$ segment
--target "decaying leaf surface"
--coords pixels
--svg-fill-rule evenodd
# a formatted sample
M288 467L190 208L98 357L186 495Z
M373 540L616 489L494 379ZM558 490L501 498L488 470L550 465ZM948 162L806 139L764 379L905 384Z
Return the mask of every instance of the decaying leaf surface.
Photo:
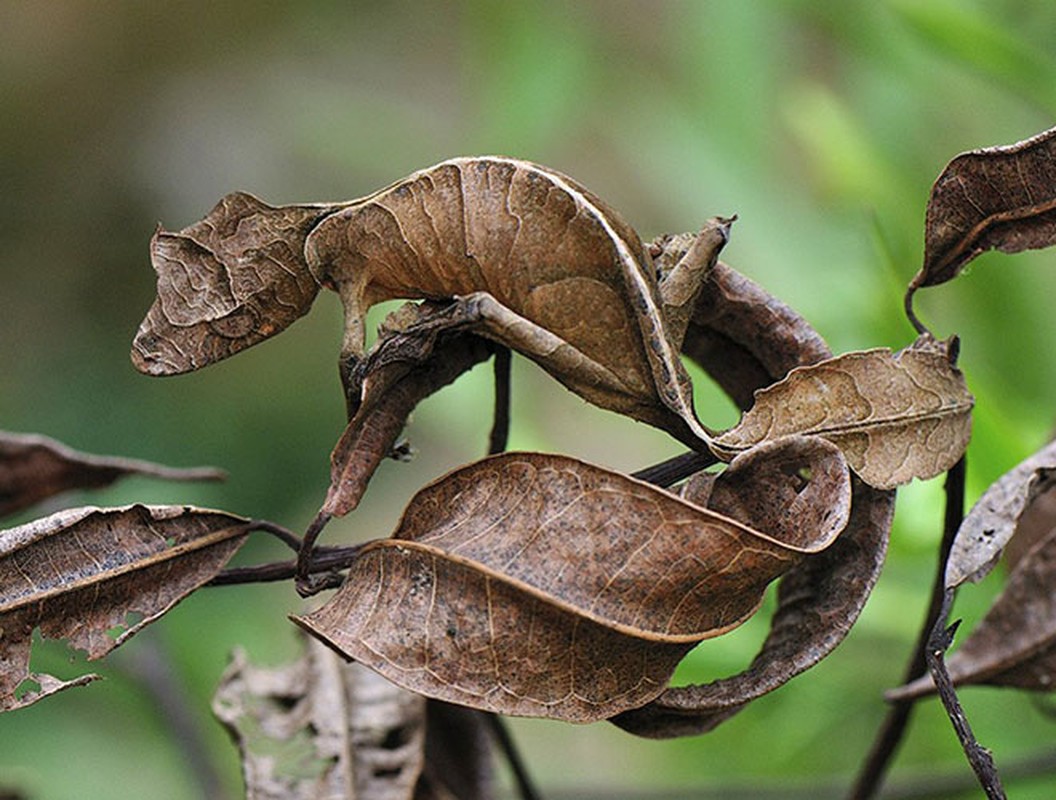
M1048 537L1039 543L1023 557L1009 576L1007 584L988 612L946 662L947 669L954 684L991 684L1051 692L1056 686L1056 546L1056 525ZM934 692L935 688L930 675L888 694L891 699L906 699Z
M124 476L136 474L171 480L218 480L226 477L223 471L211 468L178 469L139 460L91 455L75 451L48 437L0 431L0 517L18 512L42 500L68 490L105 487Z
M933 186L926 211L924 264L910 285L910 294L918 287L940 284L954 278L968 262L986 250L995 249L1010 253L1050 246L1056 242L1056 129L1050 129L1029 139L1009 146L991 147L963 153L948 164Z
M710 731L757 698L776 689L828 656L844 639L861 612L882 570L894 507L894 492L874 490L853 477L853 498L848 526L831 548L798 562L780 581L777 606L766 641L750 667L737 675L702 686L671 687L646 706L619 714L611 721L629 732L652 738L687 736ZM819 362L831 356L823 340L803 318L749 280L719 262L708 279L714 285L702 294L685 346L685 353L698 360L742 408L752 402L754 392L781 378L794 367ZM709 496L718 480L692 479L684 490L700 501Z
M391 298L466 298L480 316L480 332L536 360L562 383L595 404L666 427L706 438L693 416L689 384L677 358L679 343L670 341L664 327L660 296L647 253L635 231L612 209L569 177L530 162L494 157L452 159L419 172L324 219L306 241L307 262L321 284L335 286L346 308L344 359L362 357L364 346L363 320L370 305ZM717 236L711 262L726 240Z
M567 176L530 162L498 157L457 158L422 170L369 196L338 205L268 206L245 194L228 195L204 220L177 233L159 231L151 247L158 278L158 295L133 344L133 361L144 373L171 374L200 368L272 335L306 312L320 286L336 289L346 309L341 364L345 374L365 353L364 317L371 306L386 299L458 300L467 323L480 333L532 358L566 386L592 403L663 428L696 448L709 438L694 416L690 384L678 357L683 331L703 282L728 236L731 219L709 219L682 260L667 271L660 287L649 256L634 230L599 199Z
M1013 535L1025 510L1034 499L1048 491L1056 481L1056 441L1023 461L992 484L974 505L960 526L947 562L945 582L947 588L954 588L968 581L979 581L988 574Z
M90 659L100 658L161 615L216 574L244 541L248 531L246 520L224 513L186 507L137 505L118 509L81 508L58 513L15 528L0 531L0 711L20 707L39 699L40 695L17 696L18 688L29 675L31 636L37 627L45 638L66 639L72 647L85 651ZM44 686L39 676L32 679Z
M204 219L175 233L158 228L150 244L152 263L157 275L157 296L135 336L131 356L136 369L152 375L170 375L192 371L223 359L284 329L308 311L320 288L304 262L304 241L316 222L336 207L323 205L270 206L248 194L239 192L225 196Z
M839 479L819 479L817 487L837 511L818 527L783 525L782 542L721 514L694 506L648 484L567 457L525 453L496 456L458 470L418 493L409 505L393 538L368 544L352 566L341 591L323 607L294 621L351 657L374 668L398 684L440 699L503 713L585 722L601 719L648 701L662 690L678 661L696 642L731 629L756 610L766 585L806 554L825 549L841 531ZM826 457L844 462L832 447Z
M914 478L927 479L945 471L961 457L969 441L973 400L966 387L963 374L952 365L947 344L924 335L911 346L897 353L882 349L848 353L811 366L796 368L783 380L757 393L754 404L738 425L715 440L717 449L737 452L765 440L789 434L820 435L839 445L855 473L875 488L892 488Z
M357 365L349 387L355 396L350 405L355 411L331 456L331 484L321 511L331 515L345 515L357 506L373 474L382 460L389 456L412 411L420 401L491 355L491 344L477 336L450 332L460 326L443 312L433 313L416 306L400 310L398 321L389 321L366 358Z
M778 587L778 605L766 641L750 666L739 674L706 684L669 688L645 706L622 713L610 721L631 733L650 738L668 738L697 735L711 730L756 699L776 689L828 656L844 639L864 607L883 567L894 508L894 492L876 490L856 480L850 518L846 529L828 550L801 561L783 577Z
M309 638L305 655L291 664L273 669L252 666L243 652L237 651L214 696L213 710L239 745L247 797L256 800L338 797L362 800L411 800L423 769L425 738L425 698L398 688L361 665L347 662L320 642Z

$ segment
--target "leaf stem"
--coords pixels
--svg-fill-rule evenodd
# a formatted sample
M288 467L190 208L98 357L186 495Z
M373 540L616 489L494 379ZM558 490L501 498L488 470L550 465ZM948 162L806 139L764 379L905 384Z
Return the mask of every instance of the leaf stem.
M947 473L945 488L946 498L943 531L928 610L914 649L904 672L901 685L905 685L927 673L926 653L929 637L942 612L945 584L946 563L964 513L966 459L962 457ZM911 699L894 703L883 721L856 781L847 797L851 800L868 800L880 789L886 772L897 751L908 725L915 701Z
M281 581L300 576L300 560L289 560L252 566L227 568L206 584L208 586L217 586ZM349 566L358 555L363 545L355 545L348 547L319 548L315 551L308 567L307 574L334 573ZM321 581L313 582L313 586L318 585L317 591L335 586L334 579L341 576L329 575Z
M530 776L503 719L500 715L488 711L484 716L489 726L490 731L511 767L521 800L542 800L542 796L534 786Z
M507 447L510 425L511 387L511 353L508 347L498 344L495 349L494 365L495 390L493 424L489 437L488 454L492 455L504 452Z
M666 488L718 462L718 458L710 452L690 451L631 473L631 477L653 484L662 488Z

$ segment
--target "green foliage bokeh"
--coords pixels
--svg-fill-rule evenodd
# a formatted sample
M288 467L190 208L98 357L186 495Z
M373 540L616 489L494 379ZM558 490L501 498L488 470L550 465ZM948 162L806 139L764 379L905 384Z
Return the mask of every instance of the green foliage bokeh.
M131 336L154 295L146 244L158 220L175 229L198 219L226 192L244 188L274 203L353 198L452 155L500 153L538 161L573 175L622 212L643 236L692 229L714 213L740 215L724 259L806 315L837 351L876 346L901 347L913 337L901 313L902 291L920 262L924 207L931 182L949 159L964 149L1016 141L1051 126L1056 109L1056 5L1045 2L634 2L327 2L292 4L57 0L0 7L0 428L51 435L81 449L185 465L216 464L232 473L224 486L165 485L137 478L70 503L191 502L304 528L325 493L329 451L344 421L336 368L341 313L334 297L322 296L311 315L278 338L197 374L157 381L134 373L127 356ZM528 762L544 786L642 789L850 779L885 711L879 692L897 682L925 605L941 517L941 480L902 489L889 565L856 631L828 661L703 738L661 743L636 740L610 727L516 722ZM207 710L230 648L241 643L258 662L275 663L294 657L297 641L284 615L302 608L290 584L201 591L97 669L111 678L0 720L0 784L47 798L201 795L169 725L137 678L136 647L152 648L168 657L226 792L240 792L236 753ZM969 460L969 497L1044 442L1050 431L1056 375L1046 361L1056 271L1044 253L981 257L957 283L920 293L917 310L939 335L962 334L962 365L979 402ZM385 536L415 488L483 452L491 399L489 372L483 366L422 406L408 433L420 456L410 465L383 465L361 510L326 530L329 541ZM630 471L680 450L658 433L586 406L522 361L515 367L512 448L560 451ZM970 717L1000 766L1052 738L1052 728L1021 694L980 689L963 693ZM896 767L896 776L967 769L938 704L923 703ZM679 678L702 680L741 669L766 630L760 619L693 652ZM730 406L703 385L698 402L701 419L717 428L736 420ZM66 676L78 669L61 647L43 647L34 666ZM984 610L993 585L966 590L957 611L971 622ZM254 543L243 560L285 557L272 543ZM1025 781L1016 796L1045 789Z

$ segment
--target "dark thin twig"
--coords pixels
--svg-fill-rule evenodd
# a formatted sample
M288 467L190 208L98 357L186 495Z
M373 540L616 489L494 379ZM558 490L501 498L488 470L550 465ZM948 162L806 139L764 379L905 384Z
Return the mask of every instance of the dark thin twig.
M488 454L492 455L504 452L507 447L510 425L511 387L511 353L508 347L499 345L495 349L494 364L495 390L493 424L489 437Z
M929 329L922 323L915 313L913 306L913 299L916 291L916 287L911 286L906 292L904 296L904 311L909 321L916 331L921 335L930 333Z
M228 568L222 571L205 585L210 586L221 586L251 583L271 582L290 579L298 576L299 563L295 559L252 566ZM310 574L329 573L319 584L319 589L335 587L334 579L339 582L341 576L333 574L349 565L358 555L363 544L347 547L318 548L314 553L308 569Z
M932 631L926 654L927 664L941 700L945 708L967 758L989 800L1005 800L1006 796L990 752L979 744L975 737L955 691L944 661L944 654L950 645L958 623L946 627L946 623L955 593L954 589L947 589L944 595L942 611Z
M252 520L247 527L250 532L259 530L270 534L280 540L295 552L299 552L302 545L302 541L300 537L288 529L275 523L265 520Z
M927 670L925 655L931 632L942 611L946 564L954 540L963 518L964 507L966 462L964 456L948 471L945 485L946 496L943 531L928 610L913 653L907 664L902 681L903 686L924 675ZM894 703L883 722L860 772L848 796L849 800L866 800L873 797L882 784L886 771L894 757L907 727L913 708L913 699Z
M714 464L718 463L718 459L710 452L690 451L632 473L631 476L649 483L666 488Z
M325 511L320 510L306 531L298 553L295 583L297 591L302 597L308 597L326 588L319 580L312 578L314 557L314 544L322 530L333 516Z
M498 745L511 767L521 800L542 800L542 796L535 788L525 765L502 718L496 713L485 713L485 718L489 725L490 730Z

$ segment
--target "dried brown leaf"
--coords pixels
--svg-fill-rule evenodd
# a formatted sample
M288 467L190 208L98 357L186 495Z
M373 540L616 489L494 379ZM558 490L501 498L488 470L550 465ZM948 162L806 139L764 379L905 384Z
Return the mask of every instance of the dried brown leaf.
M192 371L222 359L278 333L308 311L320 288L304 261L304 240L317 221L337 206L313 205L273 207L244 192L225 196L204 219L175 233L158 228L151 242L151 260L157 275L157 297L135 336L131 356L136 369L152 375L170 375Z
M21 683L28 678L46 688L45 676L29 675L31 636L37 627L45 638L66 639L72 647L86 651L90 659L101 658L217 574L243 542L249 530L245 520L228 514L186 507L137 505L118 509L81 508L62 512L0 532L0 711L21 707L40 699L40 694L17 695Z
M401 685L440 699L498 712L584 722L604 718L648 701L662 690L678 661L694 643L737 626L757 609L766 585L806 554L827 548L847 521L836 513L819 528L785 524L778 540L722 515L693 506L648 484L567 457L511 453L468 465L421 491L409 505L394 537L366 545L338 594L323 607L294 621L347 654ZM839 482L819 478L816 491L830 493L824 501L840 509Z
M475 335L455 333L461 323L444 312L416 307L401 309L398 320L390 322L364 360L360 361L351 377L349 386L354 395L349 404L355 411L331 456L331 484L321 511L331 515L345 515L357 506L379 464L392 453L394 445L412 411L421 400L454 380L460 375L491 355L491 345Z
M883 565L894 506L894 492L873 490L853 477L853 499L848 527L828 550L800 561L782 578L778 588L778 605L766 640L751 666L740 674L703 686L672 687L643 707L619 715L611 721L630 732L653 738L695 735L709 731L759 697L774 690L826 657L840 644L864 607ZM713 270L686 340L685 353L698 360L742 408L752 402L753 392L781 378L795 366L815 363L830 356L826 344L804 319L756 285L720 262ZM696 475L683 490L698 502L709 502L717 479Z
M142 475L169 480L221 480L226 476L222 470L211 468L178 469L140 460L91 455L75 451L50 438L0 431L0 517L15 513L51 496L73 489L102 488L127 475Z
M157 300L137 334L132 357L138 368L157 375L199 368L270 336L307 311L320 285L337 290L346 309L341 371L347 376L365 353L364 318L369 307L388 298L457 300L467 327L527 355L587 401L663 428L697 448L709 436L694 418L690 384L678 356L685 325L703 282L727 238L731 219L708 220L683 260L667 271L660 286L648 255L634 230L595 196L565 175L532 163L499 157L458 158L427 168L369 196L342 204L270 207L244 194L229 195L202 221L178 233L159 232L151 248L159 279Z
M894 492L876 490L855 479L850 519L844 532L828 550L801 561L781 579L778 589L778 604L767 639L751 665L742 673L702 685L668 688L648 705L620 714L610 721L629 732L652 739L699 735L713 729L754 700L778 688L822 660L842 642L863 609L883 566L894 507Z
M979 149L960 154L947 165L933 186L926 213L924 264L910 285L910 294L918 287L940 284L954 278L968 262L986 250L995 249L1008 253L1047 247L1056 242L1056 132L1055 128L1013 145Z
M945 471L962 456L970 435L970 413L973 403L962 374L951 362L947 343L924 337L895 355L886 349L852 352L806 367L795 368L785 379L757 393L754 404L737 426L714 440L717 450L735 453L768 439L792 434L819 435L839 445L852 468L866 483L881 489L892 488L914 478L927 479Z
M424 760L426 700L399 688L357 663L348 663L316 640L308 639L306 655L291 664L272 669L252 666L243 652L237 651L214 696L212 709L239 745L247 798L285 800L347 797L359 800L411 800L421 774Z
M1056 441L1023 461L993 483L974 505L961 524L954 541L946 567L945 584L948 589L957 587L967 581L979 581L988 574L1013 535L1025 511L1036 498L1049 490L1056 480Z
M831 357L831 352L821 337L800 315L756 284L720 261L712 270L701 293L683 345L683 352L699 364L742 409L752 405L755 392L782 378L795 367L816 363ZM665 248L658 260L662 264L668 252ZM657 243L658 247L668 237L663 237Z
M1056 546L1056 528L1024 556L1010 575L1003 591L994 602L989 611L945 663L952 680L956 685L985 684L1008 686L1039 691L1052 691L1056 686ZM930 675L887 694L890 699L907 699L933 693L935 688Z

